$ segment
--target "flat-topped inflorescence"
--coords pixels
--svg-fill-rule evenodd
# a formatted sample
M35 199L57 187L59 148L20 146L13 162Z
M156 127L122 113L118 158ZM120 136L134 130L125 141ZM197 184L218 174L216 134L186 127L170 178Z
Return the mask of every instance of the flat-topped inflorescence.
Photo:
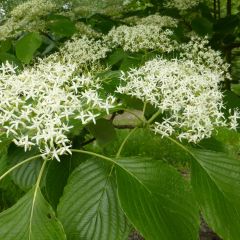
M129 26L123 25L116 28L115 27L110 31L106 37L106 40L111 47L121 47L125 50L123 51L136 52L150 50L157 50L161 52L170 52L176 49L178 44L171 38L173 34L172 30L168 29L164 29L154 24L150 25L140 24L135 26Z
M10 37L14 37L16 36L23 31L34 31L43 29L45 25L45 21L41 21L41 17L45 16L51 12L52 12L58 9L58 6L51 1L49 0L29 0L17 6L9 13L9 16L2 26L0 26L0 40L3 40Z
M189 9L190 9L198 5L201 1L202 0L168 0L164 2L164 6L168 8L177 8L179 10L184 10L182 11Z
M210 137L215 128L221 126L226 126L230 125L230 129L236 129L239 116L239 112L236 111L230 118L230 123L227 122L222 111L224 107L223 100L223 96L219 86L220 82L224 81L226 75L225 66L214 66L220 63L216 62L209 64L198 58L186 59L183 54L182 58L169 60L159 57L147 62L141 67L122 74L122 86L118 87L117 92L135 97L142 100L144 102L152 105L162 113L162 120L155 123L153 130L163 136L168 136L175 135L179 140L186 139L190 142L196 143L202 139ZM218 59L219 55L216 52L211 59ZM196 51L193 48L193 53Z
M0 69L0 126L4 131L5 135L12 140L16 145L24 147L25 151L30 149L34 146L38 147L44 157L54 157L59 160L59 156L70 152L71 142L67 137L76 123L80 129L89 122L96 122L96 118L102 113L109 114L109 110L114 107L115 98L111 95L103 96L98 92L101 89L100 80L90 75L79 75L77 69L77 64L44 61L44 59L33 67L29 68L25 68L22 72L18 73L14 67L8 63L2 65Z

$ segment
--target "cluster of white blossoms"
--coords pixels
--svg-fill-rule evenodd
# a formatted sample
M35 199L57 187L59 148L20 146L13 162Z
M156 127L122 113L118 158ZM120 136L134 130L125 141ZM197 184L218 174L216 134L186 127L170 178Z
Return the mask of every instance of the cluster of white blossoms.
M106 37L106 41L108 42L111 47L122 47L124 51L137 52L147 50L157 50L163 52L170 52L174 50L177 46L177 42L171 39L173 32L169 29L164 30L163 28L158 26L154 24L150 25L142 24L134 26L129 26L123 25L116 28L115 27L110 31Z
M100 38L104 35L102 33L98 32L91 28L92 27L82 22L77 22L75 25L75 26L77 30L77 35L83 36L84 35L90 38Z
M133 25L157 25L157 26L162 28L163 27L167 27L172 28L177 27L178 23L178 20L173 18L169 16L162 16L158 14L153 14L155 15L150 15L146 17L140 18L136 16L132 17L125 18L124 21L126 23Z
M228 63L224 62L220 51L216 51L212 49L209 45L209 41L208 41L207 37L203 38L197 37L192 37L190 41L186 44L182 44L179 48L181 52L180 55L181 58L187 60L191 60L198 64L203 65L204 65L209 68L213 71L217 72L221 72L224 75L225 79L231 79L231 77L228 71L229 65Z
M117 92L130 95L154 106L162 113L162 122L155 122L154 131L164 136L168 136L175 135L179 140L186 139L190 142L196 143L204 138L210 137L215 127L222 126L227 126L227 122L222 111L223 107L223 95L219 88L219 83L224 80L224 74L220 71L212 69L203 64L191 60L181 59L175 59L169 60L161 58L157 58L145 63L145 65L137 69L132 69L130 72L122 74L123 85L117 88ZM237 115L232 117L230 125L235 129L234 123L237 119Z
M115 98L112 96L101 96L99 92L101 89L100 81L90 75L77 75L77 65L57 62L44 61L44 59L33 67L24 69L21 73L17 73L17 69L8 63L4 64L0 67L0 127L7 137L13 140L16 145L24 147L25 151L30 149L34 146L38 147L43 157L50 157L59 160L59 156L66 153L70 153L71 143L68 137L76 124L78 125L78 129L90 122L95 122L97 117L102 113L109 114L109 110L115 106Z
M92 38L90 38L86 36L83 36L79 38L77 37L73 37L73 39L66 42L63 47L60 48L60 54L62 57L63 62L69 63L68 62L78 65L78 68L83 70L81 71L90 71L92 72L99 67L101 67L98 63L101 59L105 58L107 54L110 50L105 43L104 44L102 40L96 40Z
M168 8L176 8L180 10L184 10L183 11L194 7L198 5L201 1L202 0L168 0L164 2L164 6Z
M9 16L2 26L0 26L0 40L3 40L9 37L13 37L18 35L18 34L24 30L26 31L37 30L43 29L45 25L45 22L41 20L41 17L45 16L51 12L56 10L58 8L56 4L49 0L29 0L15 7L9 14Z

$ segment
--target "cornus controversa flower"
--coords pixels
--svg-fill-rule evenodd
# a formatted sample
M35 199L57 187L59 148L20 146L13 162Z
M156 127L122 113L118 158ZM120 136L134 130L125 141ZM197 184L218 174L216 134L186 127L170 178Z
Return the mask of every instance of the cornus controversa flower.
M165 0L164 6L168 8L176 8L180 10L186 10L194 7L198 5L202 0L167 0L166 2Z
M9 37L14 37L16 36L24 30L26 31L30 31L34 30L34 31L43 29L45 26L45 22L40 19L44 16L45 16L51 12L57 10L58 6L51 1L49 0L29 0L17 6L9 13L9 16L2 26L0 26L0 40L3 40Z
M25 151L30 149L34 146L38 147L43 156L53 158L59 160L59 156L70 152L71 142L68 138L68 136L77 124L78 128L91 122L95 122L97 117L101 114L109 114L110 109L114 107L115 98L112 96L102 96L98 93L101 88L100 81L90 75L77 75L77 64L63 64L59 62L50 62L43 59L33 67L24 69L21 73L17 73L17 69L8 63L2 65L0 69L0 126L5 136L13 140L16 145L24 147Z
M75 36L70 40L68 41L59 49L59 53L54 54L49 56L48 60L50 61L48 62L55 61L57 59L63 63L70 63L74 64L78 67L78 71L87 72L91 71L92 72L101 70L102 67L99 61L107 56L107 54L110 50L102 40L95 40L84 35L85 36L83 36L79 38Z
M178 20L173 18L169 16L162 16L158 14L153 14L155 15L150 15L146 17L142 18L136 17L138 16L129 17L124 19L124 22L133 25L157 25L157 26L162 28L163 27L167 27L171 28L177 27L178 23Z
M157 25L153 24L148 25L142 24L134 26L129 26L123 25L116 28L114 27L108 34L105 38L106 42L108 42L110 47L122 47L124 51L137 52L147 50L158 50L162 52L170 52L174 50L178 46L177 42L171 39L173 32L169 29L165 30Z
M228 69L230 65L223 60L221 56L221 52L213 50L209 45L208 37L202 38L194 36L193 36L189 42L184 44L179 45L179 50L181 51L180 55L181 59L186 60L191 60L198 64L203 65L204 65L213 71L216 72L222 73L222 74L226 80L227 79L231 80L231 77L228 71Z
M168 136L175 135L179 140L186 139L190 142L196 143L204 138L210 137L215 127L224 126L228 125L223 113L221 110L224 108L223 101L223 95L219 88L219 83L224 80L224 76L223 72L192 60L178 59L167 60L159 57L145 63L145 65L137 69L133 69L127 73L122 73L122 86L117 87L117 92L130 95L152 105L160 111L162 115L162 121L155 123L153 130L163 136ZM234 130L237 126L236 120L239 116L236 111L230 120L230 127Z

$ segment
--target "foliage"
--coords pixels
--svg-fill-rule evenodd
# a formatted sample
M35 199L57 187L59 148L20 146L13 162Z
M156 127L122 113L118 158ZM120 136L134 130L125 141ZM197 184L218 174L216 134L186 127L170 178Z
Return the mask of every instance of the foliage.
M226 1L226 6L220 5L220 1L198 1L117 0L90 0L54 1L48 0L6 1L0 4L0 197L0 240L25 239L71 239L122 240L127 239L132 229L136 229L145 239L197 240L202 216L209 226L224 240L238 240L240 233L240 181L240 141L239 126L240 114L239 85L237 81L238 64L235 58L239 51L234 49L240 46L240 14L235 1Z

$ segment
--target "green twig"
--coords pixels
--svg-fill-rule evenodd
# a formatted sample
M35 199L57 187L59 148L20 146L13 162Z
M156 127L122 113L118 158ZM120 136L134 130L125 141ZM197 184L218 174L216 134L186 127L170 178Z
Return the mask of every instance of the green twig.
M118 151L116 155L116 158L119 158L120 154L121 154L122 150L125 145L127 141L130 137L136 130L138 127L135 127L135 128L131 130L125 138L120 146Z

